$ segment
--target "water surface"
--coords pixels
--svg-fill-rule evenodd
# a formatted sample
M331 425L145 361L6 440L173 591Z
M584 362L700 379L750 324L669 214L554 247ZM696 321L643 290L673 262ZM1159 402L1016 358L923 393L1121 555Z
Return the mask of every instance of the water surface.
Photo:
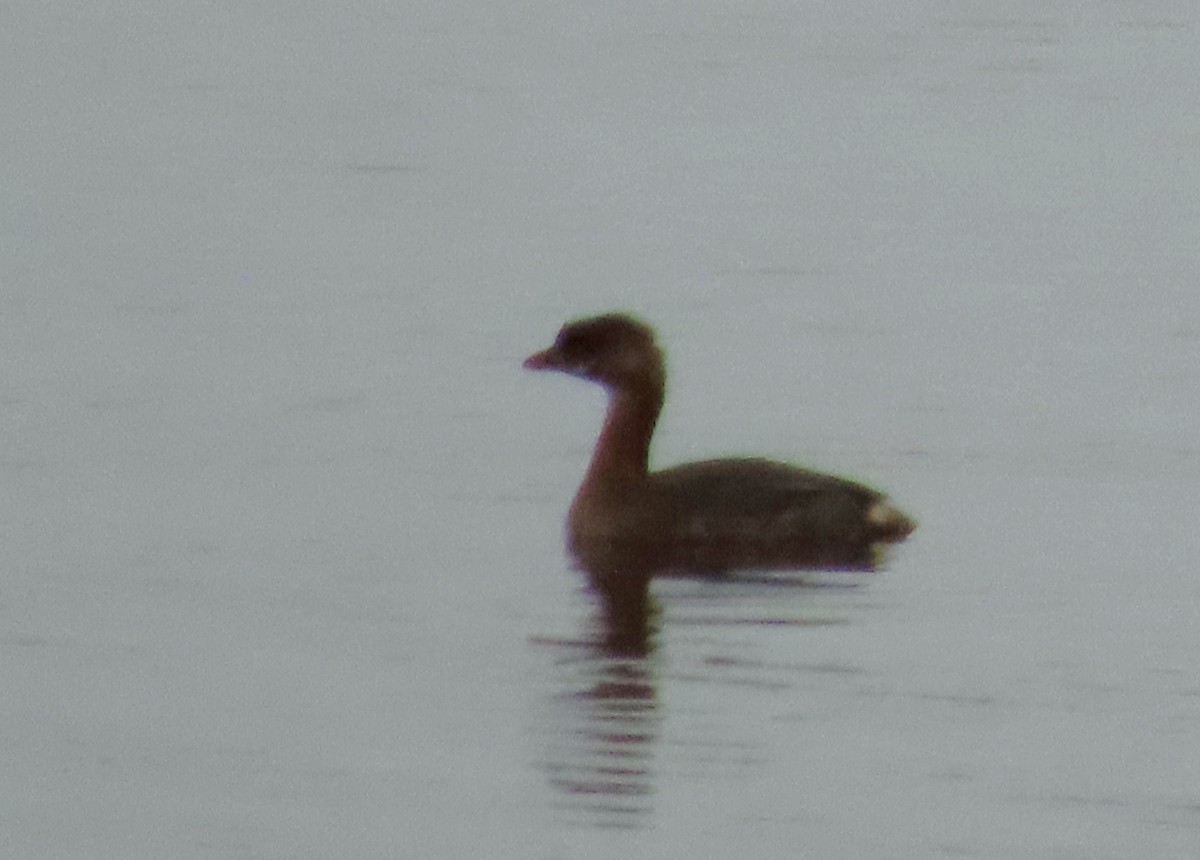
M1196 370L1200 356L1200 136L1194 118L1197 14L1189 3L881 3L813 10L780 3L453 4L203 7L117 2L77 10L13 0L1 29L5 164L0 170L0 331L4 341L0 633L4 855L23 858L760 857L1194 858L1200 842L1200 724ZM617 657L599 648L595 604L563 557L561 523L601 419L601 395L586 384L522 373L519 362L569 318L620 307L656 322L671 362L670 393L654 454L661 465L723 454L771 455L858 477L890 491L923 525L883 573L844 582L660 583L650 653Z

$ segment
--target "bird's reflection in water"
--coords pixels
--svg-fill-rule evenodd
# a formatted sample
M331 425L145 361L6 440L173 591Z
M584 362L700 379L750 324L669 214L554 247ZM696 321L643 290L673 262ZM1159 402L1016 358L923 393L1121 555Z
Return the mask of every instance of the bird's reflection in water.
M661 609L644 582L629 578L606 581L593 575L588 582L593 611L588 635L572 639L538 638L552 656L551 689L538 719L542 742L537 764L553 791L552 807L570 825L601 829L639 829L652 823L656 788L684 768L709 776L729 767L735 773L762 760L735 721L725 725L720 704L698 725L676 723L666 776L662 772L664 716L659 690L661 663L655 652ZM807 575L782 577L773 576L670 578L685 589L666 588L674 626L701 632L689 634L692 646L701 645L702 657L676 655L670 677L677 683L723 689L736 688L740 694L773 695L815 675L823 679L843 672L842 667L770 661L744 652L745 638L723 632L746 627L816 629L848 623L840 602L797 600L800 595L852 595L860 580L825 580ZM711 737L712 726L726 726Z
M653 603L649 593L649 576L611 583L589 571L589 581L598 598L602 648L610 657L647 657L652 650L654 632Z
M572 824L594 828L635 829L646 825L651 817L655 778L654 753L661 721L653 667L647 658L652 640L650 620L644 612L636 618L618 619L629 627L615 628L611 612L601 611L594 620L599 629L583 641L540 641L556 650L554 688L550 696L544 755L541 765L556 796L552 806Z

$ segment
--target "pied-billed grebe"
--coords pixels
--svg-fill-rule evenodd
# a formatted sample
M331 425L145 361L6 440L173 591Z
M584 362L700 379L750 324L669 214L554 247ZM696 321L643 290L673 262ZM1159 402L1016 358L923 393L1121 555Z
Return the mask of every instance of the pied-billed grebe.
M664 400L665 372L663 357L650 327L625 314L610 314L566 323L552 345L524 361L526 369L563 371L603 385L610 395L607 415L586 475L570 508L568 527L569 548L602 591L608 592L615 584L665 573L723 574L738 569L814 569L873 570L880 546L904 540L916 524L877 491L844 479L762 459L724 459L696 462L652 473L648 467L649 444Z

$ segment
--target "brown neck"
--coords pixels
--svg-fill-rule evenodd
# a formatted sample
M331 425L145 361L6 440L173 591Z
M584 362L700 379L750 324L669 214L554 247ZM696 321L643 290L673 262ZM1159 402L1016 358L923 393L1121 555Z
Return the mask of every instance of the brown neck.
M636 387L615 388L610 391L607 415L585 478L584 486L594 488L643 479L647 474L650 441L662 406L664 393L662 381L654 378Z

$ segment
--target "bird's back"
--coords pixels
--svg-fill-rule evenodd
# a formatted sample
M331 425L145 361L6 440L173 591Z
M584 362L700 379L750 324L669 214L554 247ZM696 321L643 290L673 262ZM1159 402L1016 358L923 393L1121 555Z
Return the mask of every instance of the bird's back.
M654 514L650 518L666 546L673 566L717 573L744 568L822 568L869 569L875 565L875 544L903 538L897 523L881 523L880 506L891 508L880 493L848 480L766 460L736 459L692 463L651 474L646 483Z

